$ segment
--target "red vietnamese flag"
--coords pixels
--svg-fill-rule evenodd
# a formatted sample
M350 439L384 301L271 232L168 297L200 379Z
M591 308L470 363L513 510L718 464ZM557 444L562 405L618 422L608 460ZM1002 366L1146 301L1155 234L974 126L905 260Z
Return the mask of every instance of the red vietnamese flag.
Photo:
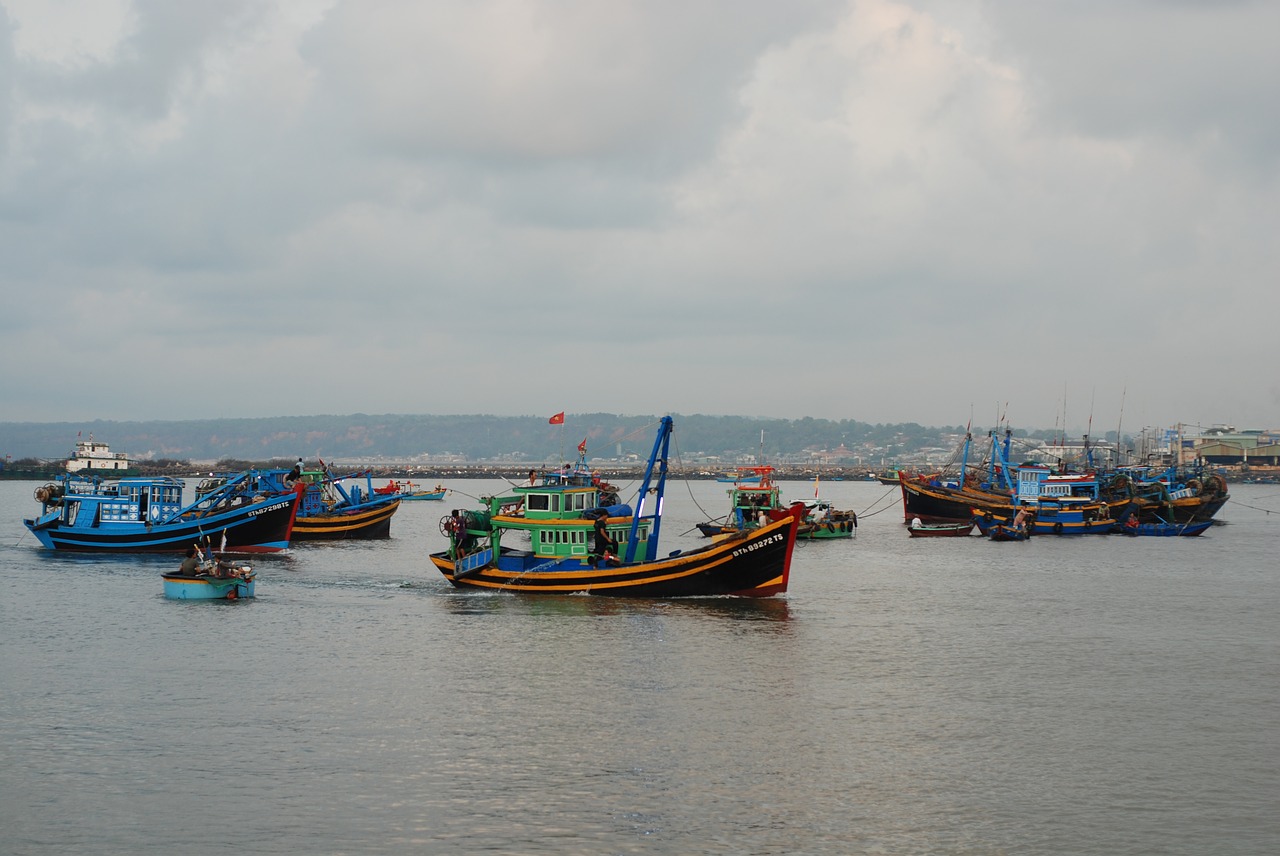
M579 444L577 448L579 452L585 454L587 445L587 438L583 438L585 439Z
M565 414L562 410L562 412L556 414L549 418L549 424L563 424L565 420Z

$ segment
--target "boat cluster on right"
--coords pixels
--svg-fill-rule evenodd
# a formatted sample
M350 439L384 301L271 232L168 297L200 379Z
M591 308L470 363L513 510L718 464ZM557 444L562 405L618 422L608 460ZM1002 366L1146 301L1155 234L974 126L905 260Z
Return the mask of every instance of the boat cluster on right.
M940 473L913 474L898 472L905 522L912 537L968 536L975 529L995 541L1024 540L1034 535L1083 535L1116 533L1137 536L1196 536L1208 529L1229 497L1226 479L1199 466L1093 468L1089 462L1079 471L1037 463L1010 464L1008 434L1002 444L993 431L990 452L982 466L967 466L970 438L966 438L965 451L958 475L949 480Z

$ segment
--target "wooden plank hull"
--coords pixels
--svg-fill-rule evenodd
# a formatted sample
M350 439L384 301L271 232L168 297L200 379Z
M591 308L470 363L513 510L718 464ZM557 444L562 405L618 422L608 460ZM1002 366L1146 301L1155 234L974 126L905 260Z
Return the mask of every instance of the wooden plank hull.
M67 525L61 520L53 520L43 525L31 520L24 521L43 546L51 549L76 552L139 553L181 553L196 543L209 543L227 553L251 553L280 551L288 548L295 519L298 496L292 494L271 498L222 512L199 517L191 516L176 521L151 525L140 523L96 523L92 525ZM220 547L224 531L226 535L226 548Z
M923 538L950 537L962 537L970 535L975 524L971 521L967 523L947 524L927 524L916 527L908 527L910 537Z
M533 594L588 594L605 596L667 598L716 596L769 597L786 591L799 520L789 515L758 529L729 536L708 547L652 561L595 568L588 562L575 559L543 560L524 551L505 550L494 560L491 552L469 557L475 566L463 562L456 568L447 551L430 555L431 561L454 586Z
M1133 536L1176 537L1180 536L1193 537L1201 534L1213 525L1213 520L1182 523L1142 523L1136 526L1122 526L1113 531L1121 534Z
M308 516L298 515L292 535L295 541L335 540L352 539L365 540L389 537L391 520L400 506L400 498L388 502L378 501L374 507L333 513L325 513Z

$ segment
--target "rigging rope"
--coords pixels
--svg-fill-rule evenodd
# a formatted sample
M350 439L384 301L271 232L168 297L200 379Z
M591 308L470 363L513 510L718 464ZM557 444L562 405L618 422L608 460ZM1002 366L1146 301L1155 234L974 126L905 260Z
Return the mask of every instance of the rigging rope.
M876 511L870 511L890 494L901 489L897 487L891 487L888 491L876 500L862 512L857 515L860 519L878 514L893 508L896 503L887 505L883 508Z

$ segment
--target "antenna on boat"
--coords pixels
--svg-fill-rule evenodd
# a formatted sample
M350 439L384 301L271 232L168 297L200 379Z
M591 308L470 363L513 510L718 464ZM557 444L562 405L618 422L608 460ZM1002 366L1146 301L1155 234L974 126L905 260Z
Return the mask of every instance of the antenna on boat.
M1121 427L1123 416L1124 404L1125 396L1127 392L1127 383L1122 389L1122 399L1120 409L1120 414L1117 425L1116 440L1116 461L1118 467L1121 463Z

